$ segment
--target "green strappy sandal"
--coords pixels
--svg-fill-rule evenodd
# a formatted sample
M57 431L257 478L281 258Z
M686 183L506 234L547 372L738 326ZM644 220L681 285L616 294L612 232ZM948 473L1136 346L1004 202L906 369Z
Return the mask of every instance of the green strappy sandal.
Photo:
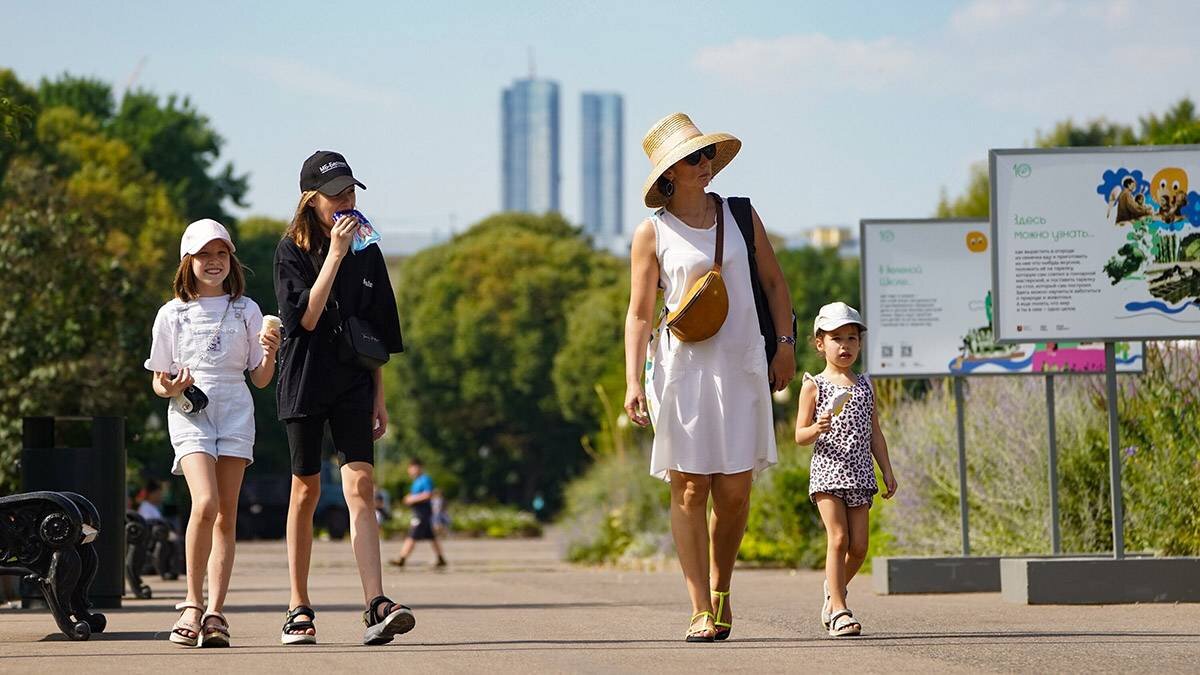
M732 616L730 622L725 622L721 620L724 616L726 606L730 591L716 591L714 590L710 593L718 598L718 602L715 614L714 622L715 630L715 640L722 641L730 637L732 630Z
M686 642L705 643L712 643L715 639L715 619L711 611L704 610L694 614L691 619L688 630L685 635ZM701 634L711 630L706 627L700 630L695 630L697 620L706 616L708 621L714 624L714 634L708 635Z

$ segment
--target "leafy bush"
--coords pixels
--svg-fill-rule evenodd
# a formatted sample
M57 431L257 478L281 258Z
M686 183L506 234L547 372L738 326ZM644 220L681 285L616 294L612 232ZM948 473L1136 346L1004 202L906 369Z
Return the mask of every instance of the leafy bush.
M750 562L816 568L824 565L825 543L824 530L818 511L808 498L810 449L796 446L790 439L780 438L780 464L760 474L753 490L747 528L739 554L741 560Z
M1123 447L1127 547L1134 550L1150 550L1165 555L1200 555L1200 410L1197 406L1197 383L1200 379L1200 352L1195 345L1160 343L1148 347L1146 374L1135 381L1127 380L1120 399L1121 443ZM1107 436L1101 448L1107 457Z
M670 494L668 486L648 475L649 458L641 452L636 458L624 459L616 455L601 456L583 476L568 485L563 523L566 531L568 559L575 562L610 563L674 555L669 519ZM739 555L741 561L761 565L819 568L825 563L825 534L817 509L808 499L810 450L796 446L791 439L790 422L778 426L780 463L759 475L753 488L748 524ZM872 550L887 541L881 527L882 500L878 500L872 512Z
M669 490L667 485L649 475L649 457L643 453L636 453L631 456L612 454L599 457L586 472L567 486L565 494L565 509L562 517L566 538L566 556L571 562L610 563L625 558L647 557L672 551L669 523Z
M543 534L542 525L533 514L506 506L456 503L447 507L451 518L450 533L473 538L493 538L497 539L539 537ZM409 530L411 511L406 506L400 506L392 511L392 517L384 521L381 528L384 539L403 538Z
M451 520L450 531L470 537L507 538L530 537L540 537L543 531L542 526L533 514L508 506L471 504L458 504L449 509Z

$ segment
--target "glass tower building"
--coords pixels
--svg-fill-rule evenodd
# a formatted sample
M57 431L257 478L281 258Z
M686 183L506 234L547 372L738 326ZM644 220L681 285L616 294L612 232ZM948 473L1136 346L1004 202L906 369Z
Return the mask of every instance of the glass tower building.
M622 215L623 153L623 98L617 93L583 93L582 98L582 141L581 148L582 170L582 218L585 229L599 245L618 250L624 248Z
M531 78L517 80L502 93L502 192L503 210L538 213L560 210L559 191L560 148L559 143L559 88L557 82Z

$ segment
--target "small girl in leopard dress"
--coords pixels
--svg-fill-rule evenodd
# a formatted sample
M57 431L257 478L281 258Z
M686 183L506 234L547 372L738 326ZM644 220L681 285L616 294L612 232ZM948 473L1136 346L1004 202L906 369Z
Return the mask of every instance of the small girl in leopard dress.
M823 306L814 324L814 344L826 361L826 369L815 377L805 373L800 395L795 440L800 445L815 444L810 467L810 498L817 506L827 533L826 577L821 614L822 624L832 638L860 634L863 627L846 605L847 586L865 560L868 548L869 511L878 488L872 458L878 462L886 489L885 500L895 495L897 487L888 456L886 441L880 429L872 385L867 375L855 373L852 369L860 353L862 335L866 328L858 312L844 303L836 302Z

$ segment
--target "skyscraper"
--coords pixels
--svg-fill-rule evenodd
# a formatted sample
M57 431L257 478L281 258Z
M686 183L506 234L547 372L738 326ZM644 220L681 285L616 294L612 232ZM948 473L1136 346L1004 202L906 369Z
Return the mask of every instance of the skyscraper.
M592 235L597 244L617 251L625 248L622 218L623 148L623 98L617 93L583 93L582 98L582 217L585 230Z
M559 90L556 82L531 78L515 80L502 94L502 184L504 210L539 213L560 210L559 193Z

